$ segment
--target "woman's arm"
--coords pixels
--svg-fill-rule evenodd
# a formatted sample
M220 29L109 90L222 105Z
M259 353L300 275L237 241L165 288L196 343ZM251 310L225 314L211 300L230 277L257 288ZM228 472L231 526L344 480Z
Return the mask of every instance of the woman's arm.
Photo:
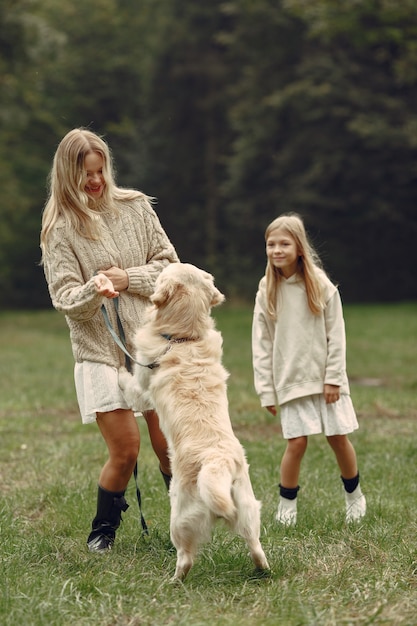
M126 268L128 283L127 290L132 293L147 297L149 297L153 294L156 279L164 267L170 263L179 261L174 247L163 229L155 212L147 201L142 200L137 214L136 227L136 235L141 241L142 247L146 255L146 259L145 263L139 266Z
M81 270L79 262L64 233L64 229L58 229L51 234L47 253L44 258L44 270L53 306L57 310L77 321L85 321L91 319L98 311L103 301L103 295L97 290L96 277L93 276L85 283Z

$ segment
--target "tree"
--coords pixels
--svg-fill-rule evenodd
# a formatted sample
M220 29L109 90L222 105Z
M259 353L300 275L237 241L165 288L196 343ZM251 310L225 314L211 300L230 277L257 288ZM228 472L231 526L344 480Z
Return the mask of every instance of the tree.
M38 233L40 208L43 202L45 172L42 166L42 155L45 143L45 134L53 135L51 121L40 105L40 98L42 82L42 64L57 42L57 34L42 20L32 14L38 3L34 0L2 1L0 9L0 97L2 104L0 115L0 181L2 193L0 208L1 229L0 234L0 272L1 298L6 306L31 306L38 298L40 270L37 266L39 259Z
M269 58L280 59L273 47L253 55L242 73L241 88L233 112L236 132L235 149L229 162L231 190L236 194L236 207L243 200L250 204L248 215L255 216L254 203L248 198L246 189L257 192L269 209L258 212L266 218L262 228L278 213L287 210L299 211L304 215L315 239L322 242L327 267L342 284L343 293L350 300L387 299L417 295L412 268L417 260L414 252L402 264L403 249L411 249L417 228L414 207L414 192L416 173L416 125L414 120L417 66L415 57L416 9L408 2L399 7L391 2L362 1L346 4L328 0L290 0L283 2L284 14L274 2L263 3L271 24L273 14L282 24L285 16L292 45L286 40L285 46L287 73L280 64L275 73L275 80L259 80L258 69L269 65L268 72L273 72ZM244 35L250 36L246 18L241 20ZM261 51L260 41L250 47L254 51ZM366 281L357 280L366 267ZM388 248L394 250L395 260L385 252Z
M156 209L181 258L212 271L228 296L252 297L265 266L263 235L266 225L281 211L300 211L332 277L340 283L345 300L381 300L417 297L414 270L417 261L415 200L417 129L415 118L417 91L417 8L413 0L352 0L349 4L334 0L217 0L210 2L178 0L98 0L62 3L57 0L0 0L0 180L3 186L0 201L0 290L3 306L49 306L42 270L37 267L41 211L46 195L45 183L57 143L69 129L85 125L105 136L114 153L120 185L137 187L158 198Z
M159 200L158 208L165 227L175 243L181 258L199 264L222 278L222 253L224 249L223 216L225 210L221 193L224 169L222 161L227 149L230 134L227 121L227 92L229 69L225 62L225 48L219 34L229 27L229 16L222 11L223 1L190 3L180 0L153 2L154 13L150 12L145 45L150 50L150 39L154 40L159 27L159 46L153 48L152 69L143 82L144 103L142 136L144 143L147 184ZM164 15L164 19L157 19L156 15Z

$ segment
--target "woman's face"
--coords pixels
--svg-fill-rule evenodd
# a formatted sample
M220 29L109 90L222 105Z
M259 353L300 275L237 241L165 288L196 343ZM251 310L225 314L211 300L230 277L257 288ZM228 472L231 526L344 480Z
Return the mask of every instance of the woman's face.
M84 160L84 167L87 179L83 190L92 198L96 200L102 196L105 186L105 182L102 174L104 165L103 158L98 152L92 152L87 154Z

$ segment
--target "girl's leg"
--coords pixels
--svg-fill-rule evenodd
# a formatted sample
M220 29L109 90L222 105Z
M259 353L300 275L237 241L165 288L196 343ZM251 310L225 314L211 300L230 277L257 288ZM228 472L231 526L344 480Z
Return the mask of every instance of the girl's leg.
M281 475L279 504L276 516L276 520L282 524L288 526L296 524L297 515L297 494L299 489L298 484L301 462L306 450L308 441L307 437L303 436L288 440L286 449L282 458L280 471Z
M347 435L336 435L332 436L328 436L327 440L334 452L343 478L348 479L356 477L358 473L358 469L356 455L354 448Z
M124 493L134 468L139 451L140 443L139 429L133 412L129 410L120 409L104 413L97 413L97 423L108 448L109 458L102 469L99 478L96 515L92 523L92 529L87 540L88 549L93 552L105 552L112 548L115 539L115 535L121 521L121 512L127 509L128 505L124 497Z
M360 520L366 514L366 499L362 492L359 482L359 475L355 450L347 435L337 435L333 436L328 436L327 439L335 454L341 473L342 480L345 490L346 512L346 521L351 522Z
M308 438L305 436L288 439L286 449L282 458L280 471L281 483L285 488L297 488L298 484L301 462L307 448Z

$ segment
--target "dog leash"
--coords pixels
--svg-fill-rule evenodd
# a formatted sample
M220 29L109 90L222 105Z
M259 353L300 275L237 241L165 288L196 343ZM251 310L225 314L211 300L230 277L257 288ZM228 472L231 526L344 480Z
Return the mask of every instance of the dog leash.
M146 364L140 363L127 351L126 340L124 330L120 319L118 297L113 299L116 316L119 336L115 331L110 321L107 310L104 304L102 304L101 309L106 325L115 342L124 353L125 355L125 363L126 369L130 372L132 372L132 362L136 363L137 365L151 369L151 370L160 366L159 360ZM195 341L199 338L190 338L186 337L182 338L176 338L168 334L161 334L161 336L169 342L169 344L165 352L160 355L161 357L169 351L174 343L182 343L190 341Z
M142 508L141 493L139 488L138 479L138 464L136 460L135 466L133 471L136 489L136 493L139 509L140 514L140 518L143 534L149 535L149 533L147 525L142 512Z
M127 370L131 373L132 371L132 362L147 368L152 369L159 366L159 363L155 362L148 364L143 364L136 361L132 355L128 351L126 345L126 340L124 331L119 314L119 298L117 297L113 299L119 335L115 331L110 321L107 310L104 304L102 304L101 311L107 327L115 342L125 355L125 365Z
M116 314L117 324L120 337L117 335L112 326L106 309L103 303L101 310L107 327L116 343L122 350L125 354L125 363L126 369L130 372L132 372L132 362L134 360L127 350L126 345L126 340L124 331L119 314L118 298L114 298L113 301ZM138 482L138 463L136 460L133 472L135 483L137 500L139 508L140 518L143 534L149 535L148 527L142 512L142 501L141 494Z

